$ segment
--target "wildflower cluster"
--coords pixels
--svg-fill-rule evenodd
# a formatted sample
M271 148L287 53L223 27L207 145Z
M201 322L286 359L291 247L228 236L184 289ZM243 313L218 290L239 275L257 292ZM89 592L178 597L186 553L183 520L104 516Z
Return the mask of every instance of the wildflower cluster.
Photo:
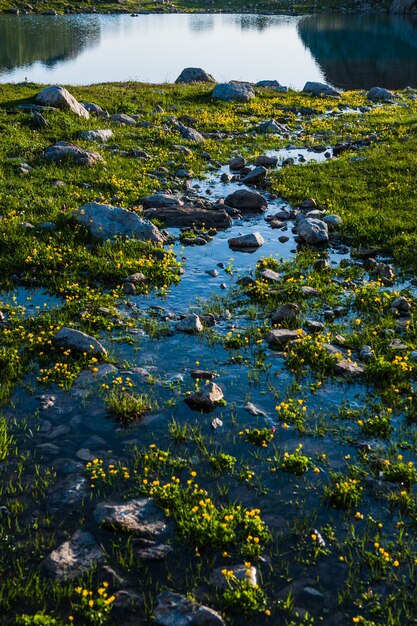
M361 499L363 490L358 480L350 477L346 477L340 474L332 474L332 485L325 487L324 493L332 506L342 509L349 509L357 505Z
M281 464L281 468L285 471L299 476L306 472L312 464L309 458L301 453L302 449L302 444L300 443L297 447L293 453L285 452L283 460Z
M251 430L247 428L243 431L238 432L240 437L245 436L246 441L254 445L262 447L267 447L267 445L274 437L275 427L269 428L266 427L261 429L255 428Z
M107 622L108 616L112 608L112 605L115 600L115 595L108 595L108 589L109 583L103 582L96 592L80 586L75 588L75 592L78 596L76 600L72 602L74 612L93 626L101 626Z

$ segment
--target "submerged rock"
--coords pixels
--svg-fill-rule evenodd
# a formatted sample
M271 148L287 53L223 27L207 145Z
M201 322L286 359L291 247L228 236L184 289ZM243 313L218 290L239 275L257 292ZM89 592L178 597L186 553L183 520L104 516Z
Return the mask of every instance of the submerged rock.
M70 110L77 115L87 119L89 118L89 114L85 107L76 100L65 88L58 86L51 86L44 89L36 96L35 101L37 103L46 106L50 106L65 110Z
M178 206L176 207L155 208L147 209L145 212L146 217L154 219L161 220L166 226L179 228L186 227L190 227L194 226L219 229L223 230L229 228L233 223L232 219L223 209L213 210L200 209L187 206Z
M164 242L164 237L157 227L149 221L140 217L135 213L126 209L119 207L91 202L83 206L79 209L74 210L73 214L77 222L81 225L87 227L94 236L102 240L112 240L116 237L129 237L145 241L150 241L156 243Z
M153 616L155 623L159 626L225 626L225 622L219 614L212 609L187 598L183 595L171 592L167 590L158 594L156 598L156 605Z
M42 565L45 573L55 579L62 581L73 579L85 573L104 559L104 552L90 533L79 529L70 539L51 552L49 556L44 560Z

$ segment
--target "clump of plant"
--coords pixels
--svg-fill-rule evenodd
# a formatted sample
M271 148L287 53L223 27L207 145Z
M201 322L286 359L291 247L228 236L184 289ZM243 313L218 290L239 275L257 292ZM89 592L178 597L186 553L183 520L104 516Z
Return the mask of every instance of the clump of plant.
M302 447L301 442L293 453L285 452L284 454L284 458L281 464L281 468L285 471L293 474L299 476L306 472L312 464L309 458L301 453Z
M365 420L361 419L357 421L358 424L361 428L364 434L374 437L387 438L393 430L391 422L391 416L389 411L383 411L380 413L372 416Z
M402 455L398 455L397 461L392 461L386 460L383 472L384 479L390 482L397 482L409 486L417 481L417 471L412 461L404 462Z
M267 447L268 443L273 439L275 430L272 426L272 428L265 427L261 429L255 428L251 430L247 428L239 433L240 436L245 436L246 441L253 445L263 447Z
M80 586L74 589L78 597L72 604L74 612L82 619L92 626L101 626L107 622L115 597L114 595L108 595L108 583L104 581L95 593L89 589Z
M224 472L229 470L233 470L236 462L236 458L231 455L223 453L219 453L218 455L214 455L210 456L209 461L212 468L215 472L219 473Z
M62 620L51 616L46 615L42 613L37 613L33 615L25 614L17 616L15 622L16 626L63 626Z
M305 414L307 410L307 408L302 399L295 399L291 398L280 402L276 407L279 420L286 426L291 423L296 426L301 433L304 429Z
M14 440L12 436L9 433L8 424L6 419L0 417L0 462L5 460L8 456L9 452Z
M324 492L325 496L333 507L346 510L350 509L358 504L362 497L363 489L356 478L347 477L342 474L332 474L332 484L325 487Z
M227 589L223 592L223 597L226 609L233 613L237 612L248 617L256 613L267 611L267 600L265 592L260 588L258 584L254 584L247 578L242 580L235 575L233 571L225 568L221 571L227 582ZM251 563L246 562L247 572L250 574Z
M107 405L110 412L118 418L124 424L141 418L145 413L151 410L152 406L148 396L145 394L136 394L120 389L111 389L107 397Z

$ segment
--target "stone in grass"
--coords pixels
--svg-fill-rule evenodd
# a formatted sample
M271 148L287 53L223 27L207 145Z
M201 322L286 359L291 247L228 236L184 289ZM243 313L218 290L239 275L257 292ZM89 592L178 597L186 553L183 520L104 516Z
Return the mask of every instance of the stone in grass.
M192 410L208 412L214 410L217 404L223 401L224 397L223 391L221 389L218 385L212 382L208 382L200 391L185 398L185 401Z
M225 626L225 623L221 616L214 610L189 599L182 595L165 590L157 595L156 600L156 605L153 616L155 624L159 626Z
M392 92L387 89L379 87L372 87L367 93L367 98L375 102L388 102L394 100L395 96L393 92Z
M261 272L261 277L268 282L275 283L281 282L282 278L282 275L275 271L267 268Z
M86 108L75 99L65 88L58 86L49 86L41 91L35 98L36 103L46 106L50 106L66 110L70 110L77 115L87 119L89 118L89 114Z
M256 96L252 86L248 83L240 82L231 82L229 83L223 83L217 84L212 93L212 98L223 100L228 102L231 101L248 102Z
M285 322L287 323L296 321L300 315L300 311L299 307L295 304L291 303L287 303L278 307L275 311L271 316L272 323L281 323Z
M303 92L308 93L319 96L319 95L340 97L340 92L329 86L329 85L317 82L313 82L307 81L303 89Z
M113 137L113 132L109 129L98 129L94 130L85 131L81 132L81 139L88 141L93 141L105 143L106 142Z
M200 143L200 144L205 142L205 140L202 134L197 131L196 129L181 125L179 129L180 134L184 139L195 142L196 143Z
M178 322L175 326L175 330L179 332L183 332L189 334L195 334L199 333L203 331L203 326L199 316L195 314L189 314L183 319Z
M96 507L94 514L95 521L113 530L135 533L146 536L158 536L165 532L167 526L166 519L161 509L159 509L151 498L138 498L123 503L107 502L99 503Z
M42 568L47 575L53 578L61 581L70 580L80 576L88 571L93 567L104 559L104 552L90 533L79 529L70 539L51 552L47 558L43 561Z
M226 568L227 572L232 572L235 579L240 582L247 582L251 587L255 587L258 585L257 572L257 568L253 566L246 567L243 563L238 565L224 567L213 569L211 581L213 585L220 590L225 590L229 588L229 581L227 577L223 572Z
M291 341L293 341L305 335L305 331L301 329L296 330L280 329L275 329L268 332L266 339L268 345L272 348L282 349Z
M84 226L90 230L91 234L101 240L112 240L117 237L129 237L145 241L160 243L164 241L164 237L157 227L148 220L142 218L132 211L119 207L92 202L82 206L81 208L74 210L73 214L78 224Z
M110 120L116 123L123 125L135 126L136 124L136 120L130 116L126 114L122 113L118 113L120 114L115 114L110 117Z
M359 377L365 374L365 370L364 366L356 362L350 361L347 359L342 359L335 364L334 369L336 374L348 377Z
M166 559L173 551L173 549L170 545L164 544L158 544L152 541L152 545L148 545L147 547L140 548L137 552L138 556L144 561L158 561Z
M187 67L189 68L184 68L174 83L193 83L197 82L210 83L215 83L216 81L213 76L201 68Z
M233 249L246 250L254 250L258 248L263 245L265 241L259 232L255 232L245 235L229 239L228 242L229 247Z
M301 215L297 222L297 231L299 236L307 243L313 245L317 245L329 242L328 228L327 224L320 220L312 218L306 218Z
M78 352L86 353L92 356L99 357L104 357L107 353L102 344L94 338L80 331L66 327L62 327L52 340L55 345Z
M103 163L103 158L96 152L86 150L74 144L64 141L59 141L45 149L44 155L47 160L56 163L67 162L76 165L90 167L96 164Z

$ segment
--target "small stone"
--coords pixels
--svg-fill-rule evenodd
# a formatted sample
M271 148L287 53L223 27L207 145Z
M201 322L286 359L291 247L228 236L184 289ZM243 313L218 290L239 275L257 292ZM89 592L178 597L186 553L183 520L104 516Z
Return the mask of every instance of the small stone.
M223 421L220 419L216 417L211 422L211 427L215 430L223 426Z
M257 416L268 417L267 413L262 409L258 407L251 402L247 402L244 407L246 411L247 411L253 415Z
M203 326L199 316L195 314L191 314L186 316L183 320L179 321L175 326L175 331L182 332L190 334L195 334L199 333L203 331Z
M218 385L212 382L209 382L198 392L185 398L185 402L194 410L210 411L214 409L216 405L224 399L223 391Z
M233 576L240 582L246 582L249 586L254 587L258 585L257 571L256 567L252 566L247 567L243 564L241 565L228 565L226 569L233 572ZM212 583L217 589L225 590L229 588L229 583L227 578L222 572L225 568L218 568L212 571Z
M275 271L267 268L261 272L261 277L268 282L275 283L280 283L282 279L282 275Z

